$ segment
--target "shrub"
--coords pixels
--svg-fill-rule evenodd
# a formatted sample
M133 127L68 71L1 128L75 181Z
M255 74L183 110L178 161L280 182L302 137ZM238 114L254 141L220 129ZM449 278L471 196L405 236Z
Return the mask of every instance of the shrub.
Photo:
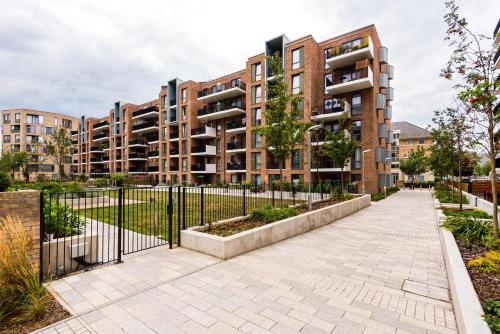
M119 187L123 187L124 184L127 176L121 173L116 173L111 176L111 180L114 184L114 185Z
M5 191L9 188L11 184L11 180L10 176L6 173L4 172L0 172L0 192L4 192Z
M332 201L339 202L341 202L349 200L353 198L353 197L351 194L343 192L337 191L333 191L335 192L332 192L330 197Z
M385 198L387 198L383 195L385 194L379 193L374 193L376 194L371 194L371 201L372 201L376 202L381 200Z
M484 313L483 317L489 326L491 330L492 333L495 334L500 333L500 300L486 300L482 305L485 315Z
M53 234L54 238L66 237L79 234L86 220L81 219L76 212L64 204L59 202L58 198L53 197L51 198L48 194L44 196L44 206L43 210L44 214L44 230L47 235Z
M35 320L41 317L46 311L46 290L39 280L37 266L30 263L28 253L33 241L27 234L23 225L19 218L15 219L8 217L4 218L0 218L0 323L5 323L12 324Z
M35 187L38 186L40 191L46 191L52 194L55 193L60 193L64 191L63 187L61 183L56 181L51 181L43 183L42 183L35 185Z
M468 261L468 266L476 271L488 274L500 274L500 251L491 251L487 253L482 257L479 257Z
M460 203L460 194L456 192L453 192L449 189L445 191L435 191L434 196L442 203L451 203L456 204ZM464 204L468 204L468 200L466 196L462 196L462 203Z
M85 192L85 191L82 186L75 182L74 182L67 184L65 187L65 191L71 193L75 193L79 195L83 195Z
M259 208L252 211L251 218L257 221L261 221L267 224L277 221L281 220L297 215L296 209L290 208L274 208L270 206L264 206L266 207Z
M500 239L495 239L491 234L487 236L486 235L484 242L485 247L488 249L500 251Z
M107 186L108 184L108 180L103 178L100 178L95 180L95 186L99 188L102 188Z
M486 238L491 232L492 227L490 222L489 224L474 218L455 216L450 216L452 217L447 217L443 225L445 227L452 232L456 239L464 246L468 247L473 244L482 244Z
M473 218L488 219L492 219L492 216L481 210L476 209L472 210L466 210L460 211L449 209L443 209L443 213L447 216L453 216L468 217Z
M85 174L79 174L76 179L79 182L86 182L88 179L87 175Z

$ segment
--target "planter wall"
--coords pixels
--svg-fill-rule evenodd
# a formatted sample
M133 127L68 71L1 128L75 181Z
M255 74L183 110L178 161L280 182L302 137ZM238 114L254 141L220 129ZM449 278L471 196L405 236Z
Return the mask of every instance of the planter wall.
M248 252L312 230L331 223L358 211L370 205L370 195L366 195L354 199L276 222L227 237L221 237L201 232L208 227L194 227L187 230L181 231L182 247L190 249L223 259L228 259ZM242 219L242 217L236 219Z

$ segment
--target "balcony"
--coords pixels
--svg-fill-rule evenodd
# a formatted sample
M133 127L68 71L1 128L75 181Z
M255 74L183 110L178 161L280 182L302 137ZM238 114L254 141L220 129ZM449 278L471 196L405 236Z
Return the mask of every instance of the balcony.
M246 131L246 120L247 119L243 118L239 120L233 120L227 123L226 129L226 133L235 134L245 133Z
M104 150L99 147L91 147L90 150L91 153L104 153Z
M146 154L142 152L136 152L134 153L129 153L128 157L129 159L129 161L147 161Z
M150 107L144 108L140 110L136 111L132 113L132 119L147 118L157 118L159 113L158 108L157 106L152 106Z
M157 136L147 137L147 142L149 145L156 144L159 142L159 137Z
M131 174L147 174L147 170L145 168L141 167L131 167L128 169L128 173Z
M77 136L78 135L78 131L76 130L72 131L71 130L71 134L72 138L73 136Z
M229 101L217 102L219 103L209 105L202 109L198 110L198 119L205 121L220 119L233 116L244 115L246 107L245 103L241 100L227 100Z
M191 165L191 173L194 174L206 174L210 173L211 174L216 173L216 164L193 164L195 165Z
M99 130L104 129L109 127L109 122L107 121L104 121L97 123L92 126L92 130L96 131Z
M102 158L98 157L100 158L91 158L90 160L90 164L103 164L105 163Z
M334 48L327 53L326 63L333 69L348 66L354 64L358 61L366 59L373 59L374 53L374 47L371 38L368 36L363 38L352 41L344 44L338 47Z
M168 117L168 123L172 125L177 125L178 123L177 111L170 111Z
M108 141L109 139L109 133L105 132L106 133L103 133L96 135L93 136L93 141L96 142L101 142Z
M179 166L177 165L170 165L169 171L170 170L171 172L175 172L179 171Z
M148 169L148 173L150 173L154 174L159 173L159 166L148 166L147 171Z
M131 148L140 148L147 147L147 143L142 140L136 140L138 139L129 141L129 143L128 147Z
M392 106L386 106L384 110L384 119L388 120L392 119Z
M364 68L350 71L340 76L335 78L332 84L326 87L327 92L330 94L337 95L360 90L374 87L373 86L373 73L371 67L366 67Z
M169 141L174 142L178 142L179 140L179 134L177 133L170 133Z
M177 149L172 149L168 152L171 154L169 154L171 158L178 158L179 156L179 150Z
M158 159L159 157L159 151L150 151L148 154L148 159Z
M177 104L175 97L174 99L170 99L169 102L169 108L176 108Z
M109 163L110 159L110 157L108 156L104 156L103 155L102 160L104 163Z
M394 89L393 87L389 87L387 90L387 95L386 100L389 101L393 101L394 99Z
M149 120L151 121L144 121L137 123L132 126L132 133L142 133L158 131L159 127L158 121L153 121Z
M202 146L192 147L191 150L191 155L194 156L215 156L216 154L216 147L211 145L200 145Z
M227 163L226 172L229 173L245 173L246 171L246 164L242 163Z
M318 167L316 167L312 169L313 171L324 172L341 172L341 169L339 164L338 164L334 161L330 159L323 159ZM351 170L351 163L347 162L342 171L347 172Z
M246 144L243 142L229 142L231 143L227 143L226 149L226 153L242 153L246 152Z
M348 113L348 117L350 117L351 108L349 103L345 101L336 100L334 99L332 105L327 105L322 109L312 110L312 117L311 117L313 121L331 121L340 119L344 113Z
M234 80L228 83L220 84L216 85L198 92L198 101L209 103L222 100L236 97L242 95L246 93L246 88L245 84L238 80Z
M205 126L201 128L192 129L191 132L191 138L205 139L210 138L215 138L216 136L216 129L208 126Z

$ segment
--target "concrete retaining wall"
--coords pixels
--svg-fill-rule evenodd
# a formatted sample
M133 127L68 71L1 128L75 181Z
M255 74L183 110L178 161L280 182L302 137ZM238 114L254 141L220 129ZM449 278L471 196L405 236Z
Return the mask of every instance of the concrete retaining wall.
M354 199L276 222L227 237L221 237L202 232L207 227L194 227L187 230L181 231L181 246L190 249L223 259L228 259L248 252L312 230L331 223L358 211L370 205L371 203L370 195L366 195Z

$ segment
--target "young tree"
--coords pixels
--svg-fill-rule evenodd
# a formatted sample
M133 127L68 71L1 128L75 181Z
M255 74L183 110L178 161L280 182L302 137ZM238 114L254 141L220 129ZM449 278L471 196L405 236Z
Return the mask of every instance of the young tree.
M13 155L11 152L7 151L0 156L0 172L10 173L12 178L14 173L15 167L14 162Z
M73 146L71 141L70 132L66 128L61 127L54 129L54 131L46 141L45 144L45 151L47 155L53 158L54 162L59 168L59 175L60 179L63 179L65 175L64 172L64 156L72 156L72 150Z
M283 164L285 160L291 156L293 150L299 145L304 143L304 136L309 124L300 120L302 117L304 102L301 94L292 94L285 83L281 57L277 55L267 57L267 62L270 68L270 72L274 79L267 87L269 97L266 104L266 110L264 113L264 125L257 128L257 131L265 138L265 148L271 155L275 163L279 163L280 175L280 196L282 205L282 194Z
M447 79L452 79L454 74L458 73L461 81L455 86L458 90L458 98L467 105L468 120L473 125L470 133L473 138L473 143L477 148L481 148L488 157L492 166L496 165L495 160L498 150L495 135L498 129L498 120L495 116L494 111L496 100L495 92L500 89L500 81L493 60L497 50L493 48L490 39L484 35L474 32L469 29L466 18L459 15L459 8L453 0L444 2L449 12L444 16L444 20L448 27L445 39L453 49L452 55L440 75ZM491 178L491 185L493 201L493 226L494 238L499 239L497 198L496 175L494 168Z
M12 157L13 165L16 170L18 168L27 183L29 180L29 164L31 159L31 155L29 153L25 152L15 152Z
M339 120L338 125L338 130L327 133L324 143L320 149L320 156L330 158L340 166L341 170L341 190L344 191L343 173L345 167L352 156L355 146L355 141L351 137L351 127L347 125L347 120L348 114L344 113Z
M482 164L479 162L478 161L474 167L474 175L479 176L489 176L489 175L491 171L492 170L490 161L488 160Z
M412 178L412 189L414 189L415 180L416 176L423 174L428 170L427 158L425 157L425 153L423 149L419 148L418 150L410 154L407 159L400 161L400 167L401 171Z

